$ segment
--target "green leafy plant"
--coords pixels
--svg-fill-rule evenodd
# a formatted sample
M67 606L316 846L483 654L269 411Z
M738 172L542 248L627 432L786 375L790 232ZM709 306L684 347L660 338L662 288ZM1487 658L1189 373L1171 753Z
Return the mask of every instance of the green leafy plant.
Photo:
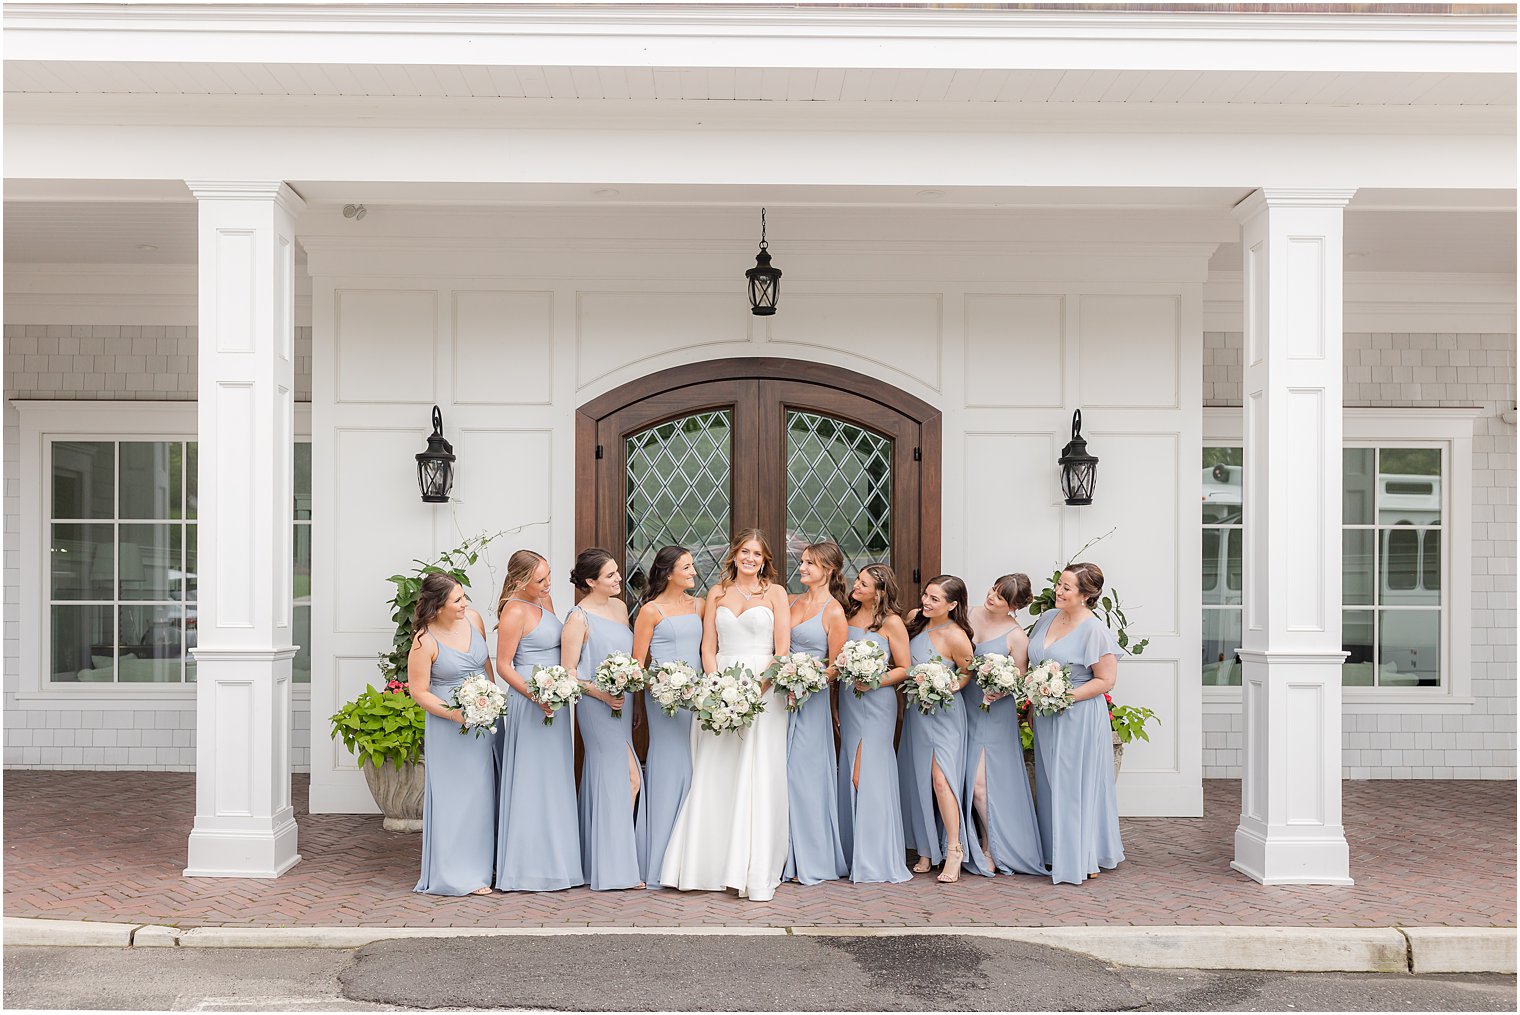
M1121 743L1127 744L1137 737L1149 742L1149 736L1145 729L1146 723L1153 719L1159 724L1161 720L1157 718L1153 710L1146 707L1114 704L1111 696L1105 695L1109 710L1111 730L1117 734Z
M422 754L426 712L409 695L379 690L368 684L365 690L330 717L332 736L341 738L360 765L368 763L377 769L388 762L400 769L404 764L417 761Z
M1114 633L1120 647L1133 656L1141 655L1148 645L1148 638L1134 640L1129 631L1129 621L1123 609L1117 590L1110 586L1107 592L1102 595L1094 611ZM1055 609L1055 587L1059 580L1063 567L1058 567L1052 573L1045 586L1032 600L1028 608L1031 616L1036 618L1046 611ZM1106 533L1091 540L1073 555L1073 559L1081 559L1086 550L1113 532ZM1026 630L1032 633L1034 626L1032 622Z
M471 586L465 569L476 564L488 544L503 532L490 534L483 533L466 539L458 546L443 553L434 561L413 560L417 566L411 573L391 575L387 580L395 586L395 594L389 603L392 622L396 625L391 648L379 654L379 668L389 691L404 691L408 659L414 635L413 618L422 583L428 575L436 573L448 574L467 589Z

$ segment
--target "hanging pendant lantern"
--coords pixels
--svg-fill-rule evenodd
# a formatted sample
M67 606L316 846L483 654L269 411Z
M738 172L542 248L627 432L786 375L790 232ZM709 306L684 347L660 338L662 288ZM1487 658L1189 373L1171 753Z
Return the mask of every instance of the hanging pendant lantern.
M756 316L769 316L775 314L782 272L772 266L766 239L766 210L762 208L762 235L754 267L746 271L752 314Z
M1093 499L1096 469L1099 459L1087 453L1087 445L1080 432L1081 422L1081 410L1075 410L1072 423L1072 439L1064 448L1058 461L1061 467L1061 483L1066 505L1077 506L1091 505Z
M449 502L453 479L453 464L456 460L451 444L444 438L441 411L435 404L432 414L433 432L429 438L427 450L416 455L418 481L422 500L429 503L444 503Z

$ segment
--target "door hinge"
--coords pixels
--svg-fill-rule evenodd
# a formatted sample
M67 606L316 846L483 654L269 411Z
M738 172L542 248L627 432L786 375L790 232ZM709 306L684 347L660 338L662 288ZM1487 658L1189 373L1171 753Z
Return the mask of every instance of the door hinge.
M595 451L595 458L599 460L604 458L604 449L603 445L597 444Z
M915 446L913 450L913 461L921 461L922 459L921 447Z
M921 580L921 571L916 567L912 572L912 581L918 584Z

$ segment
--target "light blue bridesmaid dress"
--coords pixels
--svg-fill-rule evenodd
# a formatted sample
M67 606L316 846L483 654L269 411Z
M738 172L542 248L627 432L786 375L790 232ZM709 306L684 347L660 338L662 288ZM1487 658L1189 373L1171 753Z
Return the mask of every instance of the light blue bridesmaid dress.
M544 714L538 704L513 689L509 690L509 719L502 749L499 813L496 842L497 871L495 888L505 891L553 891L584 884L576 800L572 723L568 708L559 709L551 726L543 725ZM552 614L531 603L541 614L538 624L520 640L511 664L527 680L535 666L560 665L560 621Z
M1112 869L1124 860L1114 782L1112 732L1105 701L1099 696L1078 702L1061 714L1033 717L1038 821L1043 857L1054 883L1080 883L1101 869ZM1030 666L1050 658L1070 667L1073 686L1080 686L1092 678L1091 666L1105 655L1123 653L1108 628L1098 617L1088 617L1076 629L1047 647L1044 638L1057 611L1048 611L1040 617L1029 639Z
M414 892L459 897L492 884L497 813L495 737L488 732L460 734L460 724L428 712L425 721L425 790L423 814L421 874ZM447 704L465 677L486 671L488 651L484 636L471 624L469 651L461 652L437 640L438 655L432 663L429 689Z
M838 768L838 790L841 845L853 883L905 883L913 878L905 862L904 832L897 764L892 752L897 718L896 688L877 688L857 698L852 685L842 680L837 686L841 727L841 750ZM849 640L866 640L878 644L892 658L886 636L851 626L848 630ZM859 786L855 786L854 773L857 755L859 759Z
M584 749L579 795L579 823L583 874L592 890L611 890L638 887L642 881L640 856L635 832L636 812L644 810L644 794L630 800L629 759L634 756L632 739L633 695L625 695L621 718L613 718L610 705L586 694L575 707ZM597 666L608 656L617 653L632 654L632 634L627 626L576 607L570 612L581 615L587 627L577 672L582 680L592 680Z
M787 749L787 794L790 843L783 878L809 885L844 877L848 874L840 838L837 784L837 766L829 686L809 696L797 710L789 714ZM822 611L791 629L791 651L805 653L824 661L829 653Z
M966 845L962 869L990 876L979 848L975 848L974 832L968 819L970 814L969 801L961 788L965 784L967 736L966 701L958 692L952 704L929 714L922 713L916 704L909 702L906 710L903 739L910 751L911 784L907 791L913 799L913 812L905 817L908 844L934 864L943 863L949 845L947 831L937 808L932 784L932 768L935 761L951 787L955 789L961 818L962 840ZM938 655L927 628L909 640L911 663L917 665L934 660Z
M661 887L659 877L670 836L691 782L692 764L692 711L679 708L674 716L667 716L657 702L646 696L646 714L649 738L644 773L644 804L637 827L643 879L649 888ZM700 649L703 627L699 614L665 616L659 607L651 604L644 607L661 613L652 633L650 648L651 663L656 666L673 661L685 662L698 672L702 669Z
M979 767L985 764L987 824L983 843L974 823L967 832L970 848L989 848L997 869L1004 873L1045 874L1033 799L1019 737L1017 699L1010 695L995 701L985 713L981 708L984 693L973 680L962 691L968 726L968 746L963 800L969 814L975 815L973 794ZM976 655L991 653L1010 654L1007 635L976 644Z

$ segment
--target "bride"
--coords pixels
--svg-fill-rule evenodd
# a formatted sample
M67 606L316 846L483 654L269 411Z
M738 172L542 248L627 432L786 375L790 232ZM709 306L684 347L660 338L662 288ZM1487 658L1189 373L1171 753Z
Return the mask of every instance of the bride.
M780 880L788 852L789 837L786 780L787 715L784 696L765 685L766 709L748 730L714 735L693 724L692 781L667 846L660 883L687 891L737 889L740 897L769 902ZM713 673L739 662L759 676L775 655L789 651L790 615L785 587L777 581L771 553L759 529L746 529L737 534L724 560L722 581L707 592L701 649L703 672Z

